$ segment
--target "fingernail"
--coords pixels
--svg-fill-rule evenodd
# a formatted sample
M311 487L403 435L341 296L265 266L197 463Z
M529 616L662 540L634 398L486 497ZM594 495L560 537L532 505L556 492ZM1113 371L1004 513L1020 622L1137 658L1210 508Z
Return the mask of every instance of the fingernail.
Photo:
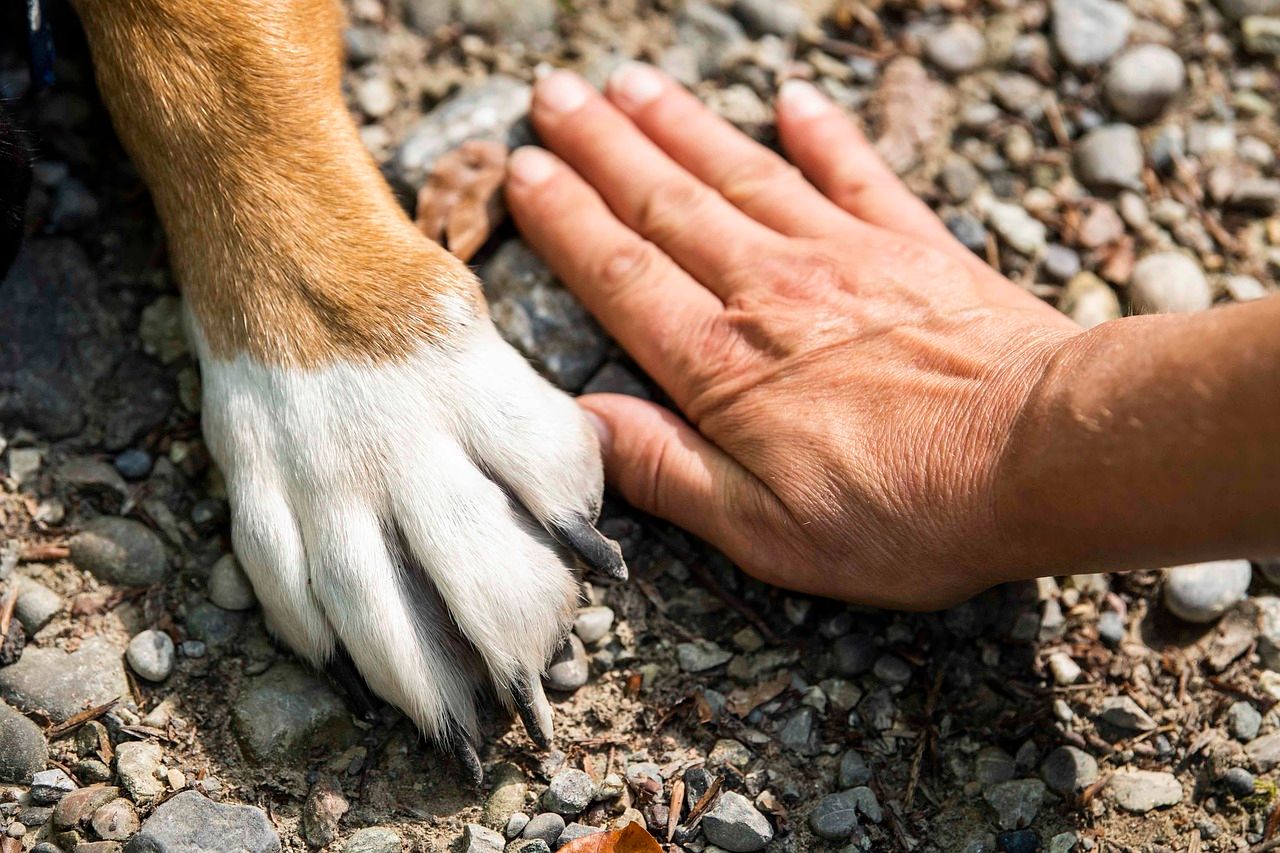
M610 451L612 440L612 433L607 423L601 417L591 410L584 408L583 410L589 423L590 423L596 433L600 446L602 456L607 459Z
M508 166L509 177L512 181L532 187L543 183L553 175L557 167L556 159L543 149L532 146L526 146L518 149L511 155Z
M609 91L614 100L627 109L637 109L654 100L661 94L665 86L665 81L661 73L649 65L637 62L627 62L614 71L609 80Z
M536 83L536 99L539 104L556 113L571 113L586 103L592 91L585 81L576 74L568 71L556 71Z
M830 109L831 103L818 89L806 81L795 79L790 79L783 83L779 91L778 98L780 107L794 119L807 119L818 115Z

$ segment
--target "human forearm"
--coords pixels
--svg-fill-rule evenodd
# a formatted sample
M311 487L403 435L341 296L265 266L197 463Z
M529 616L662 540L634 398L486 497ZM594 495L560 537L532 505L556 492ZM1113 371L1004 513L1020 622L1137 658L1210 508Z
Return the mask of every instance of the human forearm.
M1047 373L1010 440L997 496L1001 526L1010 544L1009 569L1013 576L1032 576L1054 571L1098 571L1156 567L1212 558L1280 553L1280 298L1193 315L1132 318L1104 325L1072 341Z

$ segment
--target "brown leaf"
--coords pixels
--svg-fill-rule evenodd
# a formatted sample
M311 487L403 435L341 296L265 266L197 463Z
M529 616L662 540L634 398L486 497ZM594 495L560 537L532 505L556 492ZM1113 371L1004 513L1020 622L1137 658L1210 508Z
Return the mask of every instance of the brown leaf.
M575 840L560 848L560 853L662 853L662 849L654 838L637 823L630 823L618 831L594 834Z
M777 697L791 685L791 676L785 673L769 681L759 683L749 690L734 690L730 695L727 703L728 711L741 718L745 717L756 708Z
M502 143L484 140L471 140L438 159L430 176L418 194L416 223L426 236L446 247L463 261L470 260L481 247L504 216L501 191L506 175L507 148Z

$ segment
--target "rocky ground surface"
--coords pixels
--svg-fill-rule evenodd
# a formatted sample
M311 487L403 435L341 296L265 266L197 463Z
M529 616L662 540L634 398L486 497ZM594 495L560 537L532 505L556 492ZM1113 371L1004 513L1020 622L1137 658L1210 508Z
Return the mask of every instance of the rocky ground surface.
M452 766L390 712L378 726L355 723L339 694L270 642L228 543L226 502L199 435L199 374L178 327L177 297L154 214L97 101L73 20L64 8L54 16L63 57L54 89L33 93L18 53L0 53L0 93L12 100L39 154L27 247L0 292L0 850L78 853L207 850L540 850L629 819L685 850L1226 851L1265 849L1280 823L1274 772L1280 756L1280 570L1243 562L1124 576L1078 575L994 590L943 614L904 616L791 595L759 585L670 528L611 505L605 527L624 543L634 580L624 586L586 588L574 639L550 671L560 748L540 754L508 719L489 721L484 792L460 789ZM667 0L349 0L347 91L366 143L408 205L438 156L469 137L522 141L529 83L542 67L573 66L599 82L625 56L657 61L748 133L771 140L771 94L786 77L810 78L862 118L885 155L969 247L1086 326L1131 312L1187 311L1265 296L1280 268L1276 120L1280 16L1277 0L996 0L737 0L731 3ZM502 331L564 388L654 392L506 225L476 258ZM5 11L0 30L18 32L17 9Z

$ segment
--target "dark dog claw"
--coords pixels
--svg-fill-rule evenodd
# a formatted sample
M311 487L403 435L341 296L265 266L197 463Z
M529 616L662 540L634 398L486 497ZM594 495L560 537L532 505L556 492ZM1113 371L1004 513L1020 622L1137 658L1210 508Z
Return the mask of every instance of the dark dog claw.
M550 749L552 737L552 712L539 678L534 674L512 689L512 695L517 712L533 742L542 750Z
M553 525L549 530L557 541L574 552L588 568L606 577L624 582L628 577L628 570L619 545L601 534L592 524L584 519L578 519L566 523Z
M458 736L449 743L449 748L465 782L475 789L480 788L483 782L483 768L477 751L464 737Z
M346 694L349 705L358 718L370 724L378 723L380 703L358 671L346 650L340 645L326 667L327 674Z

